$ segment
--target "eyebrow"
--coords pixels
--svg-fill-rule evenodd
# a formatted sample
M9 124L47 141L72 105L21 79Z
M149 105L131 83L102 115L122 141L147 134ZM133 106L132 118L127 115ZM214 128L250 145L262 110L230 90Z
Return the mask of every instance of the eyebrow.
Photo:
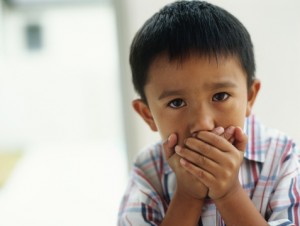
M182 90L165 90L159 95L158 99L160 100L163 99L167 97L181 95L185 92Z
M205 88L215 90L215 89L230 88L236 88L237 86L236 84L230 81L226 81L222 82L215 82L208 84L205 85Z
M236 84L230 81L225 81L223 82L218 82L208 83L204 85L206 90L216 90L224 88L236 88L237 86ZM159 100L163 99L167 97L174 96L182 95L184 92L185 91L180 89L178 90L165 90L160 94L158 98Z

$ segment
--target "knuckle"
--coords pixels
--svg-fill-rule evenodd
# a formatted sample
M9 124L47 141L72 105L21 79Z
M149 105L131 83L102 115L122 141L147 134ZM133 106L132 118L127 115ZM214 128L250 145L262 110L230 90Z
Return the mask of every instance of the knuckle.
M238 155L231 155L230 158L228 158L227 157L226 166L229 170L234 170L238 168L240 164L239 165L240 160L240 156Z
M193 141L193 138L186 138L184 141L185 145L187 146L191 146Z
M206 158L204 156L200 155L198 155L197 161L199 165L204 166L206 163Z
M204 174L202 170L198 170L196 173L196 176L200 178L203 178Z
M212 146L208 144L205 144L205 148L203 148L202 153L205 155L209 153L214 151L215 148Z
M222 173L224 174L224 178L230 178L232 174L232 171L230 170L226 170Z
M216 149L215 148L215 147L210 145L208 145L208 151L210 152Z
M227 185L225 181L223 179L221 182L220 180L219 186L219 190L222 191L226 189Z
M200 141L194 138L187 138L185 142L185 145L191 149L197 152L201 149L201 142L198 142Z
M211 138L211 142L215 144L219 144L221 142L221 138L223 137L220 136L212 136Z
M228 168L231 170L235 169L236 166L235 161L234 162L231 158L228 162Z

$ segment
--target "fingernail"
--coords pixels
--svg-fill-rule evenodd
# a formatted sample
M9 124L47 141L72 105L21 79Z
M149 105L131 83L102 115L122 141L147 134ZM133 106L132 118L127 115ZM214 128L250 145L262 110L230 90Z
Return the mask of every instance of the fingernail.
M167 142L170 142L171 138L171 135L169 135L167 139Z
M181 158L180 160L181 164L186 165L187 161L185 159Z
M181 147L177 145L175 147L175 152L177 153L181 151Z
M174 136L174 134L170 134L167 139L168 143L169 141L170 143L172 136Z
M226 133L232 135L234 133L235 127L231 126L230 127L226 129Z
M218 127L214 129L216 133L220 135L220 134L224 133L224 128L222 127Z

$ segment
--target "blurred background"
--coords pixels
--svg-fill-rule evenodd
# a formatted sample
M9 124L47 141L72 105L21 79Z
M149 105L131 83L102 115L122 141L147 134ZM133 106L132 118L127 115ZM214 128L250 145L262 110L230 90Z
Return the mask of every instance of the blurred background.
M131 108L131 101L136 97L132 87L128 62L129 46L135 33L145 20L169 1L164 0L0 0L0 214L0 226L77 226L116 225L118 207L125 188L133 158L142 148L159 139L158 134L152 133ZM211 0L232 13L242 21L252 35L257 63L257 76L262 82L262 89L254 110L262 121L287 133L300 143L300 119L298 115L300 104L298 91L300 83L300 2L296 0L281 1L257 0L246 1L230 0Z

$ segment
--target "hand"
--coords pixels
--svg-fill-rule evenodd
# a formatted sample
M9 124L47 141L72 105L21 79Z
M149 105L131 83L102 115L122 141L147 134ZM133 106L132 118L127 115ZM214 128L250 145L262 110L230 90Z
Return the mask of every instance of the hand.
M176 176L177 180L177 190L184 195L197 199L204 199L207 195L208 191L207 187L194 176L189 172L181 166L180 161L181 157L175 153L175 149L174 148L178 141L176 140L178 139L176 134L171 134L168 139L163 145L166 158L170 166L174 172ZM221 127L217 127L211 132L217 135L223 136L226 140L233 140L232 134L226 131Z
M165 141L163 145L166 159L167 159L169 165L175 173L177 181L177 185L176 192L186 198L200 199L204 199L207 195L208 190L206 186L199 180L182 166L180 162L181 157L175 153L175 152L174 148L178 141L176 140L178 139L176 134L171 134L168 139L169 140Z
M211 199L216 200L224 198L227 196L232 194L240 188L240 184L238 178L238 174L240 166L243 160L243 156L247 141L247 137L239 127L228 127L222 137L220 136L208 131L202 131L198 133L196 137L188 138L185 142L185 147L176 146L176 153L181 156L180 163L187 171L193 175L208 188L208 195Z

